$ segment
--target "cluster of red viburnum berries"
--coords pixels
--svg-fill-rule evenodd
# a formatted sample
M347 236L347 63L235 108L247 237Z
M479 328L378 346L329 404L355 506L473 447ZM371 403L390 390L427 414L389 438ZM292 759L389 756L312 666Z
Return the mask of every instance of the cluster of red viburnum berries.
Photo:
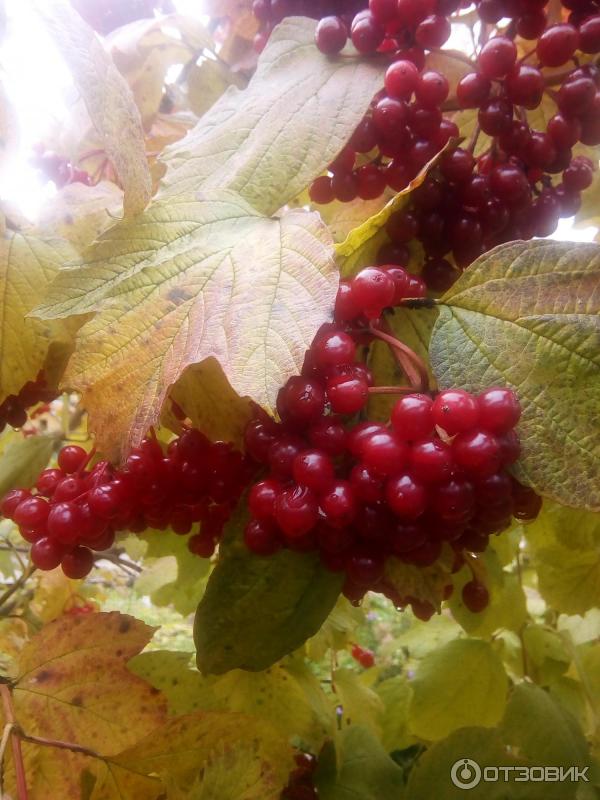
M378 391L367 365L358 359L359 345L381 332L377 320L383 309L411 296L423 284L400 268L368 268L340 286L336 308L336 323L322 327L306 357L303 374L290 378L280 391L277 404L280 423L262 415L248 425L245 437L247 453L266 469L266 475L251 488L248 500L251 519L244 532L247 548L265 557L284 547L301 551L316 551L329 570L346 573L344 592L351 600L359 600L369 588L387 594L399 605L411 603L415 611L425 616L434 610L414 597L401 597L386 581L386 562L391 556L418 567L430 566L440 558L445 544L455 551L455 570L465 562L465 554L485 551L490 536L508 528L513 518L524 520L536 517L542 501L537 494L511 477L507 470L519 457L520 447L515 428L522 411L513 390L495 386L475 395L458 388L434 393L401 389L388 424L363 418L370 393ZM486 606L486 589L475 577L463 590L464 603L474 610Z
M416 613L426 617L434 610L414 597L400 596L386 580L386 562L391 556L418 567L432 566L442 555L444 545L454 550L454 570L465 562L465 553L483 552L491 535L508 528L512 519L531 520L539 511L541 498L510 476L507 470L521 452L515 428L522 411L513 390L495 386L475 395L461 389L448 389L437 393L393 387L374 387L372 376L358 352L375 337L383 338L397 355L409 378L418 371L415 355L383 329L382 310L425 297L424 281L397 267L365 267L350 281L341 281L336 303L335 322L322 326L306 356L302 374L288 379L277 399L279 422L260 412L245 430L245 456L224 442L211 443L199 430L187 428L165 448L152 434L131 452L120 469L103 460L91 466L93 456L77 445L67 445L59 451L57 466L42 471L33 490L15 489L7 494L0 507L2 514L15 522L31 547L32 563L43 570L61 566L67 576L80 579L92 568L95 553L111 548L116 532L171 528L176 534L187 535L198 522L200 530L189 538L190 551L204 557L212 556L225 524L243 492L260 470L266 473L248 492L250 519L244 534L248 549L265 557L284 547L299 551L317 551L328 570L345 573L344 594L358 602L369 588L385 593L399 605L411 604ZM399 392L388 424L365 418L369 394L380 391ZM487 589L475 577L463 589L464 604L475 610L486 606Z

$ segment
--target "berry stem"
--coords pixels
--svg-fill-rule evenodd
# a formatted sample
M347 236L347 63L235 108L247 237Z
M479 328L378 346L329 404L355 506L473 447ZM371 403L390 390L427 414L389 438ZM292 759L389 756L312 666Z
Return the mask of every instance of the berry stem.
M13 755L18 800L28 800L28 792L20 739L15 729L16 724L10 687L6 684L0 684L0 691L4 708L5 715L7 722L12 727L11 736L11 743Z
M19 726L16 726L15 734L22 740L34 744L68 750L74 752L83 754L97 759L104 760L100 754L93 750L84 746L73 743L41 737L26 734Z
M408 387L396 386L372 386L368 388L369 394L377 395L379 394L384 395L411 394L415 391L412 386Z
M393 336L389 330L387 323L383 323L388 330L384 332L373 324L370 325L370 329L373 334L384 341L391 347L400 367L401 367L413 389L419 392L429 387L429 378L427 368L424 362L413 350Z

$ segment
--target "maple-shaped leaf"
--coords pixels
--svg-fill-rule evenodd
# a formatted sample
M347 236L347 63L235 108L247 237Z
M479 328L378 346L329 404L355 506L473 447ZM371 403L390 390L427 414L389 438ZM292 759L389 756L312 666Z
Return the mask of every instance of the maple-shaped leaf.
M72 74L75 84L83 99L90 117L102 140L103 148L116 171L124 191L124 210L127 215L133 215L145 207L151 197L151 179L145 151L142 123L132 92L95 33L66 0L36 0L35 8L56 43Z
M331 58L319 52L314 42L315 21L294 16L285 20L275 28L266 48L259 58L257 69L245 91L231 86L203 117L184 139L166 150L163 157L168 169L161 188L161 194L178 195L201 189L230 189L236 191L254 207L270 215L296 197L341 151L371 103L373 96L382 86L386 64L384 60L358 58L351 55Z
M65 261L73 257L75 253L66 242L39 238L29 234L9 232L0 240L0 403L7 395L17 394L27 381L34 380L44 366L52 342L65 344L71 340L71 326L59 321L41 321L28 316L29 312L39 303L49 284Z
M317 329L331 314L338 281L330 235L317 214L295 209L276 219L266 219L231 192L193 199L177 197L155 202L142 216L111 228L88 254L85 268L65 270L58 278L42 313L46 316L64 316L102 309L82 330L78 348L64 381L81 392L101 449L111 456L137 442L158 419L168 391L188 366L216 357L233 389L241 396L247 395L271 409L279 388L289 376L298 372Z
M132 617L113 612L74 617L64 616L47 625L25 645L18 660L18 674L12 692L15 719L26 734L76 744L89 749L103 757L111 756L129 747L163 723L166 715L166 703L158 691L127 669L126 662L142 650L152 637L153 629ZM90 766L91 758L68 750L23 743L31 800L47 798L49 785L55 797L80 797L82 774Z

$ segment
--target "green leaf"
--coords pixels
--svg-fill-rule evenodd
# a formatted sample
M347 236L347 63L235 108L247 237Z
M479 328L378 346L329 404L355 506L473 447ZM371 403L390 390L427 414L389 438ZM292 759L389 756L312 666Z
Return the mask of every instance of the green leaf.
M0 498L13 487L26 488L32 487L40 473L47 465L57 442L56 436L51 436L38 435L25 438L19 438L11 442L0 456Z
M383 681L376 686L375 690L379 696L384 706L381 722L382 733L381 740L384 747L388 752L404 749L413 744L415 740L408 730L408 716L412 690L410 684L404 676L398 675Z
M355 670L341 668L335 671L333 678L335 687L342 709L342 715L343 724L356 724L368 729L375 735L379 737L381 733L381 719L383 712L383 702L376 692L370 688L361 680L361 676Z
M318 51L314 43L315 22L295 16L277 26L258 62L258 67L248 86L242 93L231 86L182 141L166 149L163 157L168 167L160 194L178 195L199 190L230 189L237 192L255 208L270 215L296 197L333 159L342 149L383 82L385 62L351 57L328 58Z
M254 671L265 669L301 645L317 631L333 607L341 590L342 577L326 570L316 556L283 551L269 558L253 557L242 544L233 546L218 563L209 580L205 594L197 609L194 628L198 667L204 673L220 674L236 668Z
M458 762L468 758L474 760L481 768L515 764L515 760L507 755L497 730L478 727L470 727L455 731L446 738L432 745L419 759L411 771L407 787L407 800L431 800L436 797L443 800L506 800L514 795L507 791L507 785L502 782L482 782L467 791L454 785L451 780L452 767Z
M539 591L546 602L556 611L568 614L583 614L589 609L600 605L600 515L584 511L579 511L552 504L544 508L538 519L526 526L525 531L533 565L537 571Z
M504 712L508 687L508 680L502 663L489 643L473 639L465 639L451 642L425 656L419 665L412 683L413 694L410 706L409 723L412 732L423 739L436 740L443 738L458 728L472 726L492 727L498 723Z
M380 743L369 730L360 726L351 725L340 732L335 741L329 744L321 753L315 777L315 781L321 800L401 800L404 796L404 786L403 771L389 756Z
M501 733L505 742L534 764L562 766L578 765L582 766L588 763L589 755L588 745L582 732L572 715L554 701L547 692L531 683L521 683L512 690L500 728ZM539 735L544 730L548 735Z
M519 430L523 454L515 469L518 477L542 493L570 506L600 510L600 294L597 290L600 277L600 247L596 245L535 241L502 245L477 260L442 298L443 302L433 333L430 351L433 370L442 388L459 385L476 392L495 384L512 386L518 393L523 409Z
M306 651L309 658L314 661L319 661L323 659L329 649L336 651L346 649L352 640L354 632L364 621L365 612L362 608L354 606L344 597L340 596L336 604L318 632L306 642Z

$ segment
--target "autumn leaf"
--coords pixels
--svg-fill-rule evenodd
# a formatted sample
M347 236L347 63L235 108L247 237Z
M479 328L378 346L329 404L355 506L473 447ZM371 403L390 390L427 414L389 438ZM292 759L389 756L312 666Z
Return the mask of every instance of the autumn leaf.
M318 51L314 43L315 21L293 16L277 26L258 62L258 67L245 91L229 88L182 141L166 150L163 157L168 168L160 194L179 195L202 189L230 189L238 192L250 205L266 214L272 214L298 195L333 159L344 146L383 82L384 62L351 58L329 58ZM352 102L347 101L351 91Z
M444 589L451 581L452 554L447 548L442 557L433 565L423 568L408 564L395 557L387 558L383 583L389 589L393 590L394 594L400 598L414 598L420 601L429 603L435 608L439 610L444 594Z
M16 487L28 488L34 485L40 473L46 466L57 443L56 437L40 435L31 437L14 439L0 455L0 498L10 489Z
M71 72L76 85L85 102L89 114L102 140L104 150L115 168L124 191L124 210L127 217L143 210L151 196L151 180L145 153L143 130L140 115L129 87L94 32L82 19L66 0L36 0L35 7L59 49Z
M15 718L26 734L79 744L103 756L117 755L163 723L167 705L154 688L127 670L126 662L146 645L154 630L129 616L111 612L74 617L64 616L47 625L24 646L18 660L18 674L12 692ZM24 755L32 781L31 800L47 798L47 788L50 784L56 797L79 797L81 774L90 764L91 758L66 750L23 743Z
M67 243L56 240L48 240L27 234L9 232L0 241L0 401L10 394L17 394L27 381L34 380L44 365L52 342L70 342L72 338L69 327L60 321L42 321L29 317L29 313L40 301L50 282L64 262L74 257L75 253Z
M113 455L139 441L158 419L167 394L187 367L212 357L218 360L231 386L241 396L249 396L267 408L273 408L278 389L290 375L299 373L306 352L320 324L328 319L335 299L337 279L329 234L316 214L297 210L276 219L263 218L233 194L203 196L195 201L178 197L156 202L134 221L122 223L109 230L90 253L84 268L66 270L60 275L41 314L56 316L85 313L99 307L104 309L84 327L64 381L81 391L100 449Z
M503 245L478 259L443 297L439 317L434 328L430 350L433 371L442 387L459 386L476 392L497 384L515 388L523 410L518 429L522 445L522 456L516 466L517 477L540 492L569 506L600 510L600 255L599 245L535 241Z

